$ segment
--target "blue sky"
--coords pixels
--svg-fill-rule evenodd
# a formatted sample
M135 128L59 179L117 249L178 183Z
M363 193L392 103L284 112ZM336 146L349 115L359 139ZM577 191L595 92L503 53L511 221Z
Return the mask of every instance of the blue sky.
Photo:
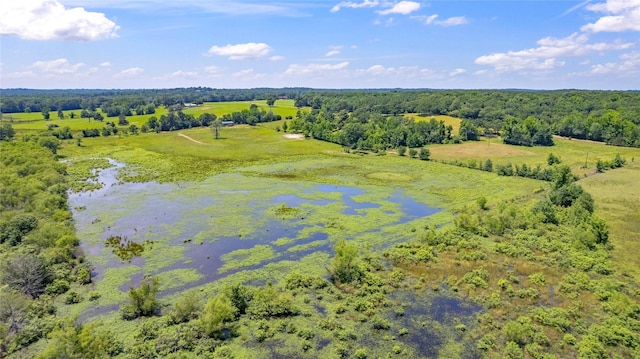
M18 0L0 2L0 88L162 88L196 86L220 88L285 87L348 88L421 88L640 89L640 0L546 1L396 1L374 0L334 1L154 0Z

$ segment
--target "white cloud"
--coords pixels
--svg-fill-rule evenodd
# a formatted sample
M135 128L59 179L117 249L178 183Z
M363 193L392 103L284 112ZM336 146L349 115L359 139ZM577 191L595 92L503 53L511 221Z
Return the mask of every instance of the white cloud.
M208 54L212 55L225 56L232 60L256 59L268 55L272 50L270 46L264 43L257 43L249 42L251 43L221 46L214 46L209 49Z
M411 13L420 9L421 4L416 2L410 1L400 1L387 10L378 11L379 15L398 14L407 15Z
M124 77L129 77L136 76L140 74L144 71L142 68L137 67L133 67L133 68L126 69L120 72L119 76Z
M587 35L575 33L567 37L560 39L549 37L541 39L537 43L539 47L518 51L510 51L506 53L496 53L479 57L475 61L476 64L493 66L499 72L519 71L528 69L537 70L551 70L551 69L564 66L565 62L556 60L560 57L572 57L583 56L592 52L601 52L615 50L621 50L631 48L634 44L617 41L609 43L601 43L589 44Z
M345 47L341 46L331 46L329 51L324 55L327 57L329 57L337 55L341 53L341 50Z
M461 68L457 68L449 73L449 76L454 77L462 74L468 71L466 70Z
M68 74L75 73L81 68L86 65L82 63L72 65L65 59L61 58L56 60L46 61L38 61L32 64L30 67L43 73L54 74Z
M187 72L180 70L178 70L168 75L169 78L180 78L189 79L196 78L198 74L197 72Z
M637 76L640 72L640 52L631 52L633 53L624 54L619 57L623 62L613 63L597 64L592 66L590 72L592 74L600 75L607 74L615 74L623 76Z
M107 18L103 13L89 12L82 8L67 8L56 0L22 0L18 1L0 1L0 35L11 35L28 40L60 40L83 41L93 41L116 37L119 26Z
M195 10L202 12L245 16L253 14L271 14L287 16L304 16L306 13L300 10L301 6L298 4L286 4L282 2L275 4L264 2L253 1L253 2L229 0L204 1L202 0L58 0L68 5L99 8L107 8L146 11L164 11L168 9L174 13L181 11L191 11Z
M102 67L110 67L111 65L111 63L107 61L108 62L104 62L99 65Z
M26 71L22 72L17 72L9 73L3 76L3 77L17 79L33 78L37 76L36 75L33 71Z
M474 71L474 75L475 75L479 76L484 75L488 73L488 70L479 70L475 72Z
M438 77L440 75L431 70L418 67L419 66L403 66L396 68L392 67L388 67L378 64L365 69L358 69L353 73L357 76L375 77L384 78L382 77L397 79L433 78Z
M274 61L280 61L285 60L285 57L277 55L276 55L269 57L269 60Z
M454 26L463 25L468 23L468 18L467 20L465 16L450 17L444 20L438 20L439 15L436 14L428 16L416 16L411 18L417 19L423 21L427 25L450 26Z
M290 75L306 75L318 73L328 71L333 71L345 69L348 66L349 62L344 62L333 65L329 64L318 64L300 65L294 64L289 66L285 73L285 74Z
M204 71L208 73L213 74L220 72L221 68L216 66L208 66L204 68Z
M250 75L254 73L254 69L246 69L234 73L233 76L240 77L244 77L248 75Z
M580 29L585 32L613 32L636 31L640 31L640 0L608 0L604 3L600 3L589 5L585 9L595 12L608 14L600 18L594 23L589 23Z
M361 3L357 3L349 1L342 2L338 4L331 8L330 12L337 12L342 8L356 8L375 7L379 5L379 2L376 0L365 0Z
M450 17L442 21L437 21L436 23L437 25L446 26L454 26L463 25L468 23L468 20L463 16L460 16L456 17Z

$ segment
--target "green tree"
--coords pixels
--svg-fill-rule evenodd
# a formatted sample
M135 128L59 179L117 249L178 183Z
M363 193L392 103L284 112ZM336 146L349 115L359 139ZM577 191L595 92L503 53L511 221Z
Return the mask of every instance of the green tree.
M125 126L129 124L128 119L127 121L125 113L121 112L118 117L118 125L123 126Z
M345 239L340 239L334 247L335 255L331 262L330 270L334 278L343 283L349 283L359 278L360 274L358 262L358 252L355 245L348 243Z
M471 121L467 120L462 120L461 123L459 131L459 135L461 139L466 141L469 140L478 140L478 129Z
M50 281L51 277L44 263L40 258L30 254L17 254L6 262L2 271L2 280L8 287L33 298L37 297L44 292L47 285Z
M15 131L11 125L9 124L3 124L1 125L0 126L0 141L8 141L12 139L15 135Z
M137 135L139 133L139 129L138 129L137 125L133 124L129 126L129 133L134 134L132 135Z
M277 99L278 98L274 95L268 95L266 99L266 104L270 107L272 107L275 103Z
M47 107L43 107L41 112L44 119L45 120L49 120L50 118L50 109Z
M288 131L288 126L287 121L284 121L283 124L282 128L285 133Z
M78 325L72 320L68 320L61 326L49 334L50 340L42 353L36 359L81 358L106 358L113 357L119 354L122 350L121 344L116 341L113 334L106 330L98 328L103 324L98 322L94 322L82 325Z
M191 290L185 293L174 303L173 307L173 311L169 315L171 322L176 324L186 322L196 318L198 314L202 307L201 299L196 291Z
M430 158L430 150L427 148L424 147L420 149L419 154L419 159L421 160L428 161Z
M218 336L223 328L225 323L232 321L235 319L237 311L236 307L232 305L230 298L223 294L218 294L218 295L210 299L205 306L202 314L200 317L199 323L205 334L211 337Z
M418 153L416 149L412 148L410 148L409 151L409 157L411 158L415 158L417 154Z
M129 295L129 303L125 304L121 307L121 315L124 320L131 320L143 316L151 316L157 314L160 308L160 304L156 298L159 287L158 280L156 277L147 277L142 280L139 289L130 288Z
M561 162L560 158L556 156L552 153L549 153L547 160L548 165L560 164Z
M401 156L405 156L407 149L405 146L399 146L398 149L398 155Z
M57 111L57 115L59 119L63 119L65 118L64 113L61 109Z
M489 172L493 172L493 165L491 159L487 159L484 164L483 166L483 170Z
M220 137L220 129L222 126L222 121L219 119L215 119L211 125L211 128L214 133L215 139L219 139Z

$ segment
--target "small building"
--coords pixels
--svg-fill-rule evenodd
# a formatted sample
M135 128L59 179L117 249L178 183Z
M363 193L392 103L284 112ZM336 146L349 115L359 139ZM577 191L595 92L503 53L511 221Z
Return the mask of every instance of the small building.
M227 127L234 126L235 123L232 121L223 121L221 122L222 126Z
M186 108L193 108L198 106L197 104L191 103L185 103L184 106Z

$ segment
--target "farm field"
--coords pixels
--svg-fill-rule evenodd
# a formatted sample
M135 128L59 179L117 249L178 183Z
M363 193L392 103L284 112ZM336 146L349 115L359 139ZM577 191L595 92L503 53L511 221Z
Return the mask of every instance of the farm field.
M51 125L61 128L67 126L73 131L78 131L84 129L99 129L103 127L106 122L118 122L118 117L108 117L102 112L104 119L103 121L90 120L85 118L80 118L80 110L63 111L65 119L59 119L56 112L51 112L50 116L50 120L44 121L41 112L4 114L0 123L10 123L17 131L40 131L45 130ZM278 100L272 108L268 107L265 100L258 101L218 102L207 102L195 107L182 109L184 113L193 115L197 117L204 113L212 113L219 117L235 112L244 110L249 108L251 104L256 104L259 109L270 110L284 118L288 116L295 116L298 110L294 105L294 100ZM161 106L157 108L155 114L126 116L130 124L135 124L140 127L147 122L150 117L154 116L157 118L168 113L167 109ZM69 118L73 111L75 118ZM129 126L121 126L121 128L125 128Z

